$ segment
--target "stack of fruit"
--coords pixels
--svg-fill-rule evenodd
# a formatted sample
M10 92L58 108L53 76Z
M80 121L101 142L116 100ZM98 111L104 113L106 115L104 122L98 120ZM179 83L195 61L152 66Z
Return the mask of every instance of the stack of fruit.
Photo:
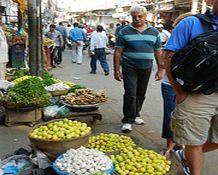
M44 37L43 40L43 45L47 47L49 47L53 45L54 45L54 41L47 37Z
M105 134L101 133L101 134L94 136L90 137L89 140L89 148L95 149L104 152L110 152L119 151L126 148L127 147L134 147L137 145L134 142L130 137L122 135L114 134Z
M64 119L59 121L51 122L47 124L43 125L41 125L33 130L29 135L30 138L40 139L58 141L56 140L61 140L77 138L83 136L84 136L90 133L91 129L92 128L88 127L86 123L82 123L77 121L73 121L66 118Z
M115 170L121 175L142 175L140 174L147 175L152 175L150 174L157 175L165 175L168 171L169 173L170 169L171 161L167 160L166 157L159 154L154 151L150 150L147 150L140 148L135 149L131 147L128 147L124 149L123 148L120 154L115 156L113 155L110 156L111 160L114 162L115 166Z

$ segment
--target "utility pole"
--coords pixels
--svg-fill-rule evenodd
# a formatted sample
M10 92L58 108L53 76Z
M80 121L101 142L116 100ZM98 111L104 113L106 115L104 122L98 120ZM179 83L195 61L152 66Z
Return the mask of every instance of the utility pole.
M20 30L22 26L22 15L20 9L18 7L18 30Z
M42 44L42 38L41 19L41 0L28 0L28 20L29 28L28 26L29 42L29 50L30 68L31 75L42 76L43 72L43 63Z
M192 0L192 7L191 12L194 14L198 13L198 0Z

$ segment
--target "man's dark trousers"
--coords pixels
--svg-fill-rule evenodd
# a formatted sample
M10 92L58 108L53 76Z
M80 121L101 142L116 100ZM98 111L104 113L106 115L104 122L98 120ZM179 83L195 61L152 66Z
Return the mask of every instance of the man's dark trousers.
M122 70L124 86L125 93L124 94L124 99L123 110L124 118L122 119L122 123L130 123L130 124L134 123L136 117L139 117L143 102L144 102L145 96L152 68L152 64L145 69L136 69L130 66L123 65Z

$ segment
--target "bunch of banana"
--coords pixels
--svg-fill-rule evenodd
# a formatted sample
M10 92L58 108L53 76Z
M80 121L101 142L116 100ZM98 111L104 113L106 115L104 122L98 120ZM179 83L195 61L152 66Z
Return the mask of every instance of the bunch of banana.
M45 46L49 46L54 44L54 41L48 38L49 37L44 37L43 40L43 45Z
M12 81L12 83L17 84L20 82L22 82L22 81L30 78L34 76L30 76L26 75L24 76L23 76Z
M75 84L71 82L67 81L64 81L63 83L69 86L70 87L76 86L75 85Z

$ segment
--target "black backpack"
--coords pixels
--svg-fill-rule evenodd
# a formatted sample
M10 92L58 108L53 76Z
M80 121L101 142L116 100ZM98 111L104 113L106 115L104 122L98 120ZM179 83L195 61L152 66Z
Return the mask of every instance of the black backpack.
M208 31L198 36L190 41L187 46L175 53L171 61L171 73L176 82L180 84L188 93L203 93L207 95L212 93L218 90L218 30L212 30L212 25L217 25L212 19L209 14L198 14L194 16L198 17L202 23L206 23L208 26Z

